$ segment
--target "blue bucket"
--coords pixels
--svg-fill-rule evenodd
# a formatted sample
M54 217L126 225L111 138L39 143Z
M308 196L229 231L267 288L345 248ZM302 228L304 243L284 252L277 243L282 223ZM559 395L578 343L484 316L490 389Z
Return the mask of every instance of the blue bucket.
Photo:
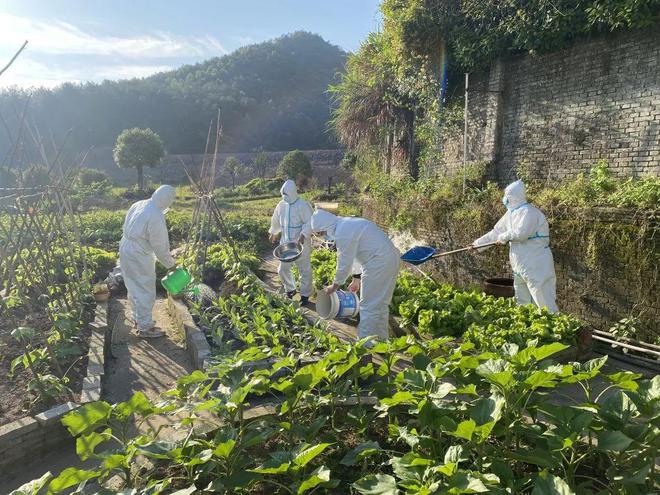
M317 295L316 310L320 317L324 319L355 317L359 312L359 302L357 294L339 290L328 296L324 291L319 291Z
M339 308L338 312L337 317L341 318L352 317L357 315L359 311L359 303L358 298L356 293L339 290L336 293L339 300Z

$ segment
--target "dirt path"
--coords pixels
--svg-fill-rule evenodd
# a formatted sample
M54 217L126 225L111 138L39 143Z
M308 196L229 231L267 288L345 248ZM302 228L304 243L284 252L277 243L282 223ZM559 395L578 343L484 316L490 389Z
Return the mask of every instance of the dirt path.
M278 262L270 252L262 257L262 261L259 267L259 277L273 290L279 292L283 292L279 277L277 273ZM333 333L343 340L355 340L357 335L357 320L345 320L341 321L335 320L327 321L328 326ZM306 308L318 321L319 317L315 310L315 295L310 297L310 303ZM299 296L295 296L295 300L299 300Z
M167 336L156 339L141 339L134 333L129 319L130 313L128 301L124 299L113 299L110 304L108 322L113 327L112 336L112 356L107 360L104 393L104 400L114 403L129 399L136 391L142 391L149 399L157 399L160 394L173 386L178 377L188 374L194 370L194 366L179 337L173 334L170 318L168 313L166 300L159 298L153 311L157 326L167 332Z

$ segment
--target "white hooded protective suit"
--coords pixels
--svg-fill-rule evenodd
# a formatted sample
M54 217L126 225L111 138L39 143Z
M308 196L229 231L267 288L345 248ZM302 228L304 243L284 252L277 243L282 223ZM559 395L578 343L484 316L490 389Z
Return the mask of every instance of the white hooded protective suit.
M167 269L174 267L176 263L170 252L168 233L164 214L174 201L176 197L176 191L172 186L163 185L156 190L150 199L137 202L131 206L126 216L119 251L122 273L132 308L134 318L140 331L145 331L154 327L155 323L153 319L152 312L156 296L156 280L155 261L156 257Z
M549 245L549 226L545 216L539 209L527 203L524 183L519 180L506 187L503 201L508 210L491 231L474 242L474 246L497 241L510 243L510 261L514 275L514 288L517 301L520 305L534 303L540 307L546 307L553 312L557 312L556 297L556 279L553 258Z
M312 217L312 231L317 232L325 231L328 239L335 241L337 249L337 268L334 280L336 284L343 285L350 274L362 274L361 286L360 319L358 330L358 338L373 336L384 340L389 337L389 308L400 266L400 253L386 234L375 224L365 219L349 217L338 217L324 210L317 210Z
M309 202L299 197L295 182L287 179L280 191L283 199L277 205L272 216L269 234L273 235L281 233L280 244L297 241L301 233L305 236L304 250L301 256L293 262L287 263L279 262L278 273L286 292L292 292L296 290L296 282L292 272L293 264L297 266L301 281L300 294L304 297L309 297L313 292L311 258L311 219L313 210Z

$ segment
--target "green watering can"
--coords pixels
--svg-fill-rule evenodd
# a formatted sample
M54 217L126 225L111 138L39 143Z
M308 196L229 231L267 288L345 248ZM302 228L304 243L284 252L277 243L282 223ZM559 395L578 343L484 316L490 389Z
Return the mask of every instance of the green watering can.
M161 283L168 293L173 296L177 296L183 293L188 292L199 296L199 288L196 286L188 288L194 281L192 277L188 271L181 267L177 267L174 271L170 272L166 276L162 278Z

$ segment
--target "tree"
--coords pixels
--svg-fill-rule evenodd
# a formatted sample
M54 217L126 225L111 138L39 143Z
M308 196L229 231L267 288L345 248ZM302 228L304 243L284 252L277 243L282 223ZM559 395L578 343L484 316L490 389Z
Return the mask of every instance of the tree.
M117 139L113 152L114 159L118 166L122 168L135 167L138 172L138 187L140 191L144 191L144 180L143 169L145 166L154 167L160 163L165 153L163 143L158 134L148 128L143 129L137 128L127 129L123 130Z
M264 151L260 151L255 157L252 166L254 172L260 179L264 180L269 164L268 155Z
M278 165L278 177L285 179L293 179L299 187L302 187L312 175L312 169L311 162L303 152L299 150L295 150L286 154Z
M237 176L243 171L244 167L242 163L234 156L230 156L224 161L223 168L224 172L231 177L232 185L232 190L235 186L235 181Z

